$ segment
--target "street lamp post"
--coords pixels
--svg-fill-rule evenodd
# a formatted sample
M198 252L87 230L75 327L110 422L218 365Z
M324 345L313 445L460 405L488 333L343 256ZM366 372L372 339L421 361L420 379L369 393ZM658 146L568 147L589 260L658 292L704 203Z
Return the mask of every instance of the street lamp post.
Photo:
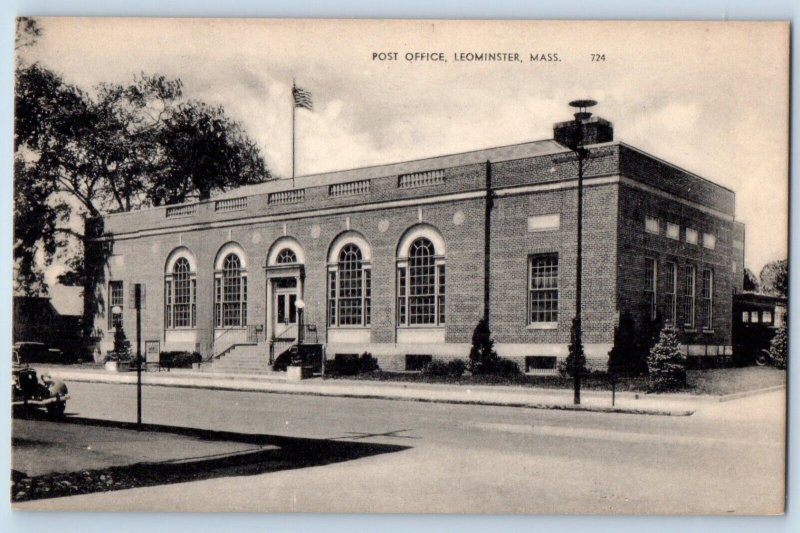
M575 126L571 141L568 147L576 153L578 165L577 202L576 283L576 306L574 328L576 338L570 340L574 345L573 364L574 404L580 404L581 380L583 371L582 336L582 267L583 253L582 249L583 217L583 188L584 166L590 152L585 147L584 120L591 116L585 109L596 105L597 101L587 99L570 101L569 105L579 110L575 115Z

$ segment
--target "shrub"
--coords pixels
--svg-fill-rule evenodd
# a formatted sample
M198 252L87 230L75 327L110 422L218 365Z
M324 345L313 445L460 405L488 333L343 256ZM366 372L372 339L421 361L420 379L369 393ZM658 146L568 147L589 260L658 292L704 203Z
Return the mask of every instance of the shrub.
M200 363L202 360L202 356L198 352L178 351L166 351L160 353L159 360L160 366L167 368L191 368L193 363Z
M325 363L325 374L345 376L375 372L380 370L378 362L370 353L365 352L360 356L353 354L337 354L333 360L328 359Z
M422 371L423 375L436 376L442 376L461 377L466 369L466 364L462 359L457 359L446 361L435 359L425 365Z
M491 337L491 333L488 323L485 319L481 319L475 327L472 337L472 345L469 356L468 368L474 374L484 374L491 373L496 365L498 356L494 348L494 342Z
M787 323L785 319L783 324L776 332L770 343L769 353L774 366L781 369L785 369L787 365L788 344L787 327Z
M518 364L514 361L504 358L498 358L494 369L493 374L503 376L514 376L519 375L522 373Z
M461 377L466 370L467 365L465 361L461 359L454 359L447 362L448 371L448 375L456 377Z
M361 355L359 362L359 373L369 373L381 370L380 369L377 359L373 357L371 353L366 352Z
M582 377L588 373L582 340L581 329L581 319L575 316L572 321L570 336L569 353L566 359L565 364L566 373L573 378L576 374Z
M613 379L619 376L628 376L640 373L641 361L639 346L637 339L635 323L633 317L629 311L624 311L621 316L619 325L614 329L614 343L613 348L609 351L608 366L608 374Z
M649 374L649 381L648 386L651 391L673 391L686 387L686 357L680 350L677 335L673 329L663 329L658 341L651 350L648 358Z
M114 336L114 343L112 352L109 352L104 359L104 362L112 361L127 362L132 360L132 356L131 345L125 334L123 328L120 324L116 329Z

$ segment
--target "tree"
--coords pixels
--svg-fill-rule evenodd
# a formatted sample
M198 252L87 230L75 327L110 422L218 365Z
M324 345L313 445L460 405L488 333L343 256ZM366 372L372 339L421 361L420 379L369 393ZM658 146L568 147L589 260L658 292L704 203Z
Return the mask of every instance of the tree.
M620 322L614 331L614 345L609 353L608 366L608 372L613 377L633 375L640 373L641 369L640 343L638 342L635 324L632 314L628 311L624 311L620 317Z
M17 291L29 294L44 292L41 267L48 265L59 251L70 270L62 279L67 282L82 279L81 270L93 270L84 266L84 217L99 217L103 212L124 211L170 202L183 201L193 193L207 199L214 190L271 179L259 150L240 125L229 118L221 107L211 107L196 101L182 102L182 81L158 75L139 75L129 84L101 84L90 94L66 82L57 74L38 64L29 65L19 61L15 74L15 278Z
M745 268L743 275L743 290L750 292L759 292L759 283L758 279L755 275L749 268Z
M777 296L788 297L788 260L785 259L771 262L764 266L760 273L761 289L767 294Z
M212 107L200 102L192 101L181 105L166 118L159 136L159 145L164 149L164 156L169 163L161 169L156 185L147 193L154 204L180 202L192 191L197 191L200 200L208 200L213 190L222 190L231 185L242 185L261 182L269 175L255 143L247 137L240 125L227 117L221 107Z
M788 332L787 328L788 320L788 316L784 316L783 322L776 332L770 343L769 353L772 360L772 364L778 368L784 369L787 367L788 349Z
M113 352L118 361L124 361L130 360L132 354L130 341L128 340L123 328L122 325L117 325L114 337Z
M648 359L649 373L649 389L654 392L679 390L686 387L686 357L680 349L678 339L674 330L670 328L662 330L658 341L650 351Z
M476 326L473 332L472 339L472 345L469 356L469 361L468 366L469 370L475 374L489 374L494 372L498 365L499 358L494 348L494 343L488 323L485 319L481 319Z

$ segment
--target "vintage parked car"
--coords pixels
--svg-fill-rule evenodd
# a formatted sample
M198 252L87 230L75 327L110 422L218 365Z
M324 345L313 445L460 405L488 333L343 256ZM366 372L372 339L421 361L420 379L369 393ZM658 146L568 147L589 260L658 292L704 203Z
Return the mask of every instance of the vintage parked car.
M12 408L15 413L24 413L32 409L45 409L50 416L56 418L62 417L65 411L67 398L69 400L68 389L63 382L53 380L48 374L37 376L37 371L21 360L17 351L12 351Z

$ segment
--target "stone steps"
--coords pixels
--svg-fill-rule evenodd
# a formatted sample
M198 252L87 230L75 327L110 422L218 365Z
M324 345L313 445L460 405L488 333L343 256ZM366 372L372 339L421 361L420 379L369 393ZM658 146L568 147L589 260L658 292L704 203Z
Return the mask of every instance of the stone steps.
M227 353L213 361L211 372L234 374L269 374L274 373L269 365L268 350L267 345L239 345L231 349Z

